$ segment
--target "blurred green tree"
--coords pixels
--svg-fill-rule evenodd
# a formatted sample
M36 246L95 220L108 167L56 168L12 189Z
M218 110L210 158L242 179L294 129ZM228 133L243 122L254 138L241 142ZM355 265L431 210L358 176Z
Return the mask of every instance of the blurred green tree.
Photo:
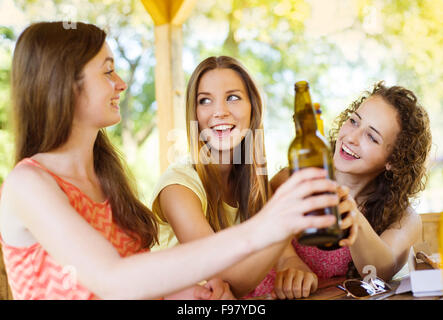
M153 67L155 63L154 52L154 40L153 23L139 0L106 1L98 0L77 0L67 1L57 0L53 1L17 0L16 5L25 15L30 22L44 20L83 21L95 24L104 29L108 35L107 41L114 52L117 70L129 87L122 96L120 104L122 119L118 125L108 130L114 141L121 146L130 165L135 162L137 150L146 140L150 135L155 127L155 116L156 115L154 73Z

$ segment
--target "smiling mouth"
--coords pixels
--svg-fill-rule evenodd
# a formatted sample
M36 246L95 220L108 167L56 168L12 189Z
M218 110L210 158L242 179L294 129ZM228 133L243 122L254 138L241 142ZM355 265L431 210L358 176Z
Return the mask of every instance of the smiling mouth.
M360 159L360 157L351 150L348 148L343 144L342 145L340 151L341 154L347 159Z
M211 128L219 138L221 138L230 134L235 127L235 125L227 125L223 124L225 125L217 125Z
M111 102L111 106L117 108L119 107L119 99L112 99Z

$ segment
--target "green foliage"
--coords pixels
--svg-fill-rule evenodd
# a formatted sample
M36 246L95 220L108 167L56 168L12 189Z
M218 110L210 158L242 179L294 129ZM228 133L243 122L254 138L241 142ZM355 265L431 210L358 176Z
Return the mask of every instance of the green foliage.
M443 116L443 27L443 0L408 1L404 0L381 1L377 0L199 0L187 22L183 25L184 67L187 79L199 61L210 55L232 55L239 59L248 69L256 80L264 95L266 106L265 131L270 143L266 142L269 168L271 174L286 161L286 149L292 137L292 133L293 83L304 78L310 82L313 99L322 105L326 129L336 115L347 105L375 82L384 79L389 85L400 84L413 90L430 114L435 145L434 158L443 159ZM128 146L137 146L133 170L147 199L158 174L157 152L155 124L156 109L154 75L154 25L139 0L55 0L18 0L14 3L23 13L25 22L71 19L94 23L107 30L109 43L115 56L117 71L130 86L121 99L122 123L108 130L112 140L128 155L131 151ZM0 25L0 182L12 163L7 157L12 153L11 136L8 130L9 85L11 52L12 45L23 26L6 26ZM443 191L441 180L441 166L436 165L432 171L431 188ZM148 176L146 167L156 171ZM129 136L131 141L123 140Z

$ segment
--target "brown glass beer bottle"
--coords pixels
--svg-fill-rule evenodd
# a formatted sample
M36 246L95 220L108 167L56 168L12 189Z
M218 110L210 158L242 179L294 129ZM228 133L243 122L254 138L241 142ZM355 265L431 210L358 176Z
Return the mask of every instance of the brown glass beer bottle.
M335 180L332 160L332 156L328 142L325 139L318 131L316 121L316 117L313 108L309 91L309 84L305 81L299 81L295 85L294 119L296 131L296 135L289 148L288 153L289 166L291 173L309 167L317 167L325 169L328 173L327 179ZM306 215L333 215L337 218L336 223L329 227L320 229L314 228L309 228L302 232L298 240L299 244L314 246L324 250L333 250L339 248L338 243L342 237L342 233L339 226L340 218L337 207L335 206L307 213Z

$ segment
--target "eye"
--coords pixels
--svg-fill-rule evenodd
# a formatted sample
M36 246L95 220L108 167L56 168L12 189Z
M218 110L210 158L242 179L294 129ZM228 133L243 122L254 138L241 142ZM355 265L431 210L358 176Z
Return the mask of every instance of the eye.
M211 101L210 99L205 97L206 98L202 98L198 100L198 104L201 105L209 104Z
M105 72L105 74L111 76L114 72L116 70L113 69L107 72Z
M378 144L378 141L370 134L368 134L369 139L373 142L377 144Z
M357 121L352 118L349 119L349 120L352 125L356 125L357 123Z
M240 97L236 95L229 95L227 99L227 101L235 101L240 100Z

